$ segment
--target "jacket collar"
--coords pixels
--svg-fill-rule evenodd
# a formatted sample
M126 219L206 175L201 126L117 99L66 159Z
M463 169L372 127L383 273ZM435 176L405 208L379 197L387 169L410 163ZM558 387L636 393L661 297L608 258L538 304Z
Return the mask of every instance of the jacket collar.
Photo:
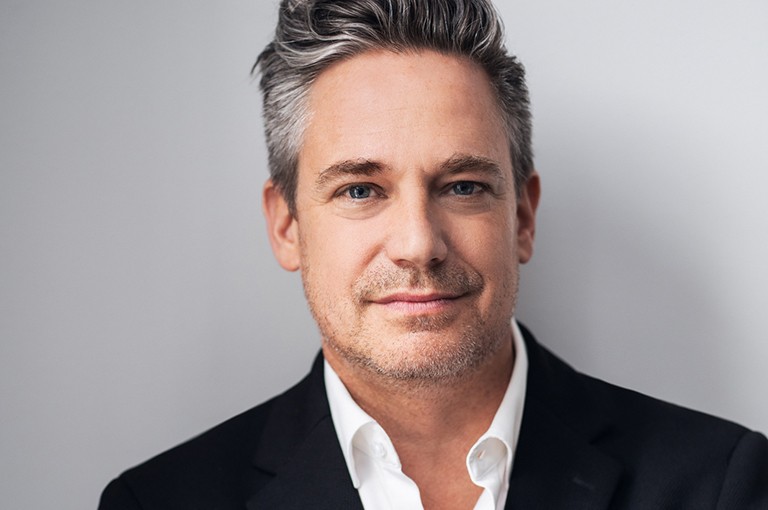
M323 355L318 355L308 376L297 385L275 400L252 463L257 469L273 475L272 479L247 502L247 509L252 510L268 508L297 509L311 508L321 510L349 509L362 510L362 504L350 478L330 415L323 378Z
M506 508L607 509L621 474L620 464L600 451L594 444L602 436L609 432L610 426L600 407L594 403L592 394L584 388L584 378L536 342L530 332L521 326L529 358L529 375L521 434L513 466Z

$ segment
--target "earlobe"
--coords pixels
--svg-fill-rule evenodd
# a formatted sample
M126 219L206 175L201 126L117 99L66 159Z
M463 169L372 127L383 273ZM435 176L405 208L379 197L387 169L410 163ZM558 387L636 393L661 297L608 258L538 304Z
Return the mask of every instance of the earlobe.
M518 199L517 210L517 225L518 257L519 263L526 263L532 258L535 233L535 227L536 213L541 193L541 186L539 174L534 171L524 184Z
M267 223L267 229L271 246L276 259L283 268L289 271L297 271L300 267L300 254L298 234L298 226L294 216L291 212L281 190L280 191L270 178L264 185L262 207Z

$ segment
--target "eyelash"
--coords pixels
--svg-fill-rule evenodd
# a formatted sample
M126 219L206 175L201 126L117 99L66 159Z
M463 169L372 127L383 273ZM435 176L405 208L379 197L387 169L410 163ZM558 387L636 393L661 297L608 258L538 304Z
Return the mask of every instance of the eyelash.
M336 193L336 197L344 198L353 201L361 201L370 198L370 194L374 193L380 196L384 196L381 190L372 184L366 183L354 183L346 186L342 188ZM350 195L351 190L356 188L367 188L370 192L369 196L360 198L355 198Z
M371 198L380 198L385 196L380 188L370 183L353 183L339 189L335 195L338 198L343 198L353 202L360 202L365 201ZM489 191L488 185L480 182L468 180L463 180L450 183L444 189L447 194L454 192L456 186L461 185L471 185L474 187L471 194L465 194L453 193L454 196L467 198L481 194ZM350 193L354 188L366 188L369 192L368 196L356 198L351 196Z
M473 192L468 195L465 195L456 193L456 196L468 197L480 194L488 191L489 190L488 186L482 183L474 181L458 181L449 185L448 188L450 191L454 191L457 186L462 185L473 185Z

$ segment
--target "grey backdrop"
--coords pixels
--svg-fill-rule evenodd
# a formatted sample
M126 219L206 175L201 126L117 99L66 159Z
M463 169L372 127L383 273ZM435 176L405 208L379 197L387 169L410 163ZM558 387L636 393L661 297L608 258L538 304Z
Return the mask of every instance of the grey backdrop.
M248 70L274 24L275 5L262 0L199 1L1 0L0 15L0 503L3 508L94 508L101 488L118 472L272 395L302 377L318 347L317 332L304 306L298 275L282 273L269 252L258 197L266 174L257 89ZM580 368L614 382L768 430L766 324L768 300L768 152L768 3L761 0L703 1L520 0L501 3L511 46L527 66L535 116L535 146L544 189L536 257L525 270L519 315L543 341Z

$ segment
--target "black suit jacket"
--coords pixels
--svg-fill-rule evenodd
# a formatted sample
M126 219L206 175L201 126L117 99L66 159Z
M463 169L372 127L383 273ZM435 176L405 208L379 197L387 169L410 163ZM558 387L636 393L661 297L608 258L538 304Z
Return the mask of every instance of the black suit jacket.
M765 437L733 423L668 404L580 374L535 342L531 334L522 328L530 362L523 422L512 471L506 508L518 510L539 509L645 509L652 510L753 509L768 510L768 442ZM99 510L212 509L363 509L357 493L353 487L333 425L324 387L322 357L318 357L309 375L290 390L127 472L111 482L102 494Z

